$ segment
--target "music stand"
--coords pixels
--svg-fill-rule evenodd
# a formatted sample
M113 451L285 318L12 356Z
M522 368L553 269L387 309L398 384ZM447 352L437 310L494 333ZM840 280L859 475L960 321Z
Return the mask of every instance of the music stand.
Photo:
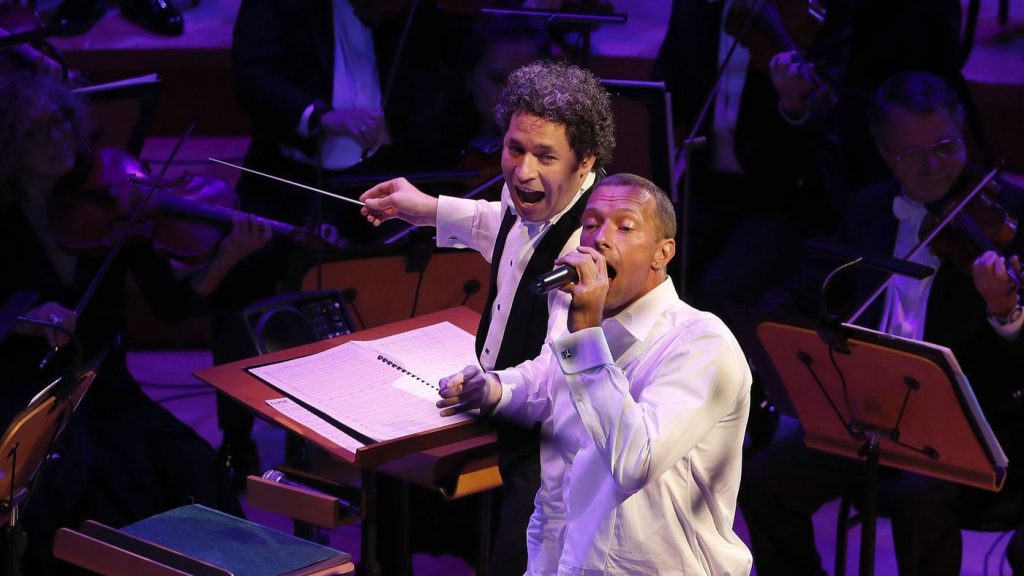
M811 448L867 462L859 573L873 575L876 517L877 471L880 464L992 491L1000 490L1006 476L1007 460L952 352L948 348L893 336L844 323L830 329L805 320L766 319L757 325L757 334L778 374L805 433L805 443Z
M47 459L67 425L73 412L79 404L95 377L97 368L105 358L105 354L101 354L88 363L70 368L65 374L41 390L12 421L0 440L0 454L2 461L0 472L0 520L4 523L8 557L7 573L13 576L20 575L20 553L24 538L20 525L20 510L29 503L35 483L44 471Z

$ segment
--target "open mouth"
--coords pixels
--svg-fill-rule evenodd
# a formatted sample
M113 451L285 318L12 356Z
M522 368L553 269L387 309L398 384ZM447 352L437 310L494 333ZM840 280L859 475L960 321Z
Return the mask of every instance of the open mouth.
M610 265L605 265L607 266L607 270L609 281L613 280L617 277L617 272L615 268L614 268Z
M536 191L522 188L517 186L516 191L518 197L523 204L535 204L541 201L545 196L545 191Z

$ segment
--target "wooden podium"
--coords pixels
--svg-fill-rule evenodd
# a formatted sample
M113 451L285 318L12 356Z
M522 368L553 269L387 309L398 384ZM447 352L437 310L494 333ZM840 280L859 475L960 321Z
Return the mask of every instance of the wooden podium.
M247 371L248 368L292 359L323 351L351 340L371 340L446 321L474 335L480 315L466 307L456 307L335 338L303 345L256 357L201 370L196 373L197 377L252 409L259 416L309 440L338 460L357 468L374 467L405 480L442 491L454 498L499 485L480 484L477 480L482 466L495 459L493 434L481 425L453 425L427 434L374 443L352 450L338 445L308 427L285 416L269 405L266 401L281 397L281 393ZM464 472L467 478L458 478Z
M199 371L195 376L245 405L261 417L311 442L332 458L330 476L341 479L352 476L353 469L362 474L364 497L362 533L363 559L375 557L375 536L373 473L379 472L441 492L447 498L454 499L499 487L501 482L497 467L497 452L494 434L484 425L474 422L449 426L423 434L374 443L353 449L340 446L305 425L286 417L266 402L281 397L281 393L249 372L249 368L292 359L320 352L352 340L374 340L446 321L474 335L481 315L466 307L455 307L328 340L316 342Z

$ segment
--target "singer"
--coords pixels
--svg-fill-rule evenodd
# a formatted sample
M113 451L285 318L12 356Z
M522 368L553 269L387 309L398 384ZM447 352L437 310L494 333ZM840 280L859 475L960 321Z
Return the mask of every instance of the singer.
M555 262L574 267L580 279L561 288L572 297L566 335L554 339L548 351L512 369L482 373L474 366L441 381L442 416L475 408L524 423L542 422L542 481L527 534L530 575L565 573L610 574L748 574L752 555L732 529L741 468L741 450L749 406L751 375L740 347L723 322L710 313L698 311L680 300L665 268L675 253L675 215L667 195L654 184L638 176L623 174L606 178L597 184L583 212L581 246ZM610 266L619 272L611 279Z
M529 293L530 281L551 268L556 258L578 245L578 224L587 194L614 150L614 126L609 95L591 72L564 63L540 62L524 66L510 75L496 107L496 122L504 131L501 165L505 181L501 202L483 202L445 196L435 198L420 191L403 178L376 185L359 198L367 204L361 211L374 226L395 217L417 225L436 226L439 247L468 247L478 251L492 262L491 289L477 335L476 349L481 365L487 369L508 368L539 354L549 329L564 330L568 297L555 291L547 302ZM540 478L538 438L534 430L498 425L499 466L503 480L498 526L489 563L490 574L520 576L526 569L525 533Z

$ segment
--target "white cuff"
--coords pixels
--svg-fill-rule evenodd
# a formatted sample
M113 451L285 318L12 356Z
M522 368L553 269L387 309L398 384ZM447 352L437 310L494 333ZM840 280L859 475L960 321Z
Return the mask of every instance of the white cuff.
M1006 341L1014 341L1018 336L1024 326L1024 316L1018 313L1016 318L1009 322L1004 324L998 321L990 315L987 316L987 320L997 334Z
M437 246L442 247L456 247L463 248L471 246L472 225L475 214L475 201L471 200L440 195L438 201L436 224L437 230Z
M798 118L791 118L787 113L782 105L781 100L778 103L778 112L785 122L790 125L796 127L804 124L810 116L811 112L811 106L809 101L805 106L804 113Z
M314 105L310 104L304 111L300 119L296 132L300 137L307 138L310 136L309 131L309 121L314 109Z
M501 397L491 412L495 416L505 409L512 403L516 388L522 385L522 377L516 370L502 370L493 372L498 379L501 385L502 393Z
M550 346L556 358L563 373L567 375L576 374L596 367L615 364L603 331L600 327L592 327L568 334L552 342Z

